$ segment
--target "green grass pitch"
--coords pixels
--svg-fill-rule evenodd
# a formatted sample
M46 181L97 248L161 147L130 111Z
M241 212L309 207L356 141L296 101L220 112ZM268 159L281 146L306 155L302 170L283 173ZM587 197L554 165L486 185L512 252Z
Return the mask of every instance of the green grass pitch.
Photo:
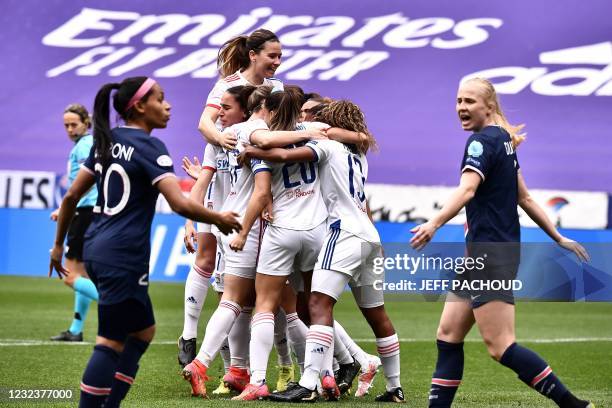
M91 351L97 324L95 305L90 311L85 332L85 344L48 344L47 339L68 327L72 313L73 293L56 279L1 276L0 282L0 406L15 407L19 406L46 407L76 405L76 401L58 403L29 401L9 401L7 397L9 389L71 389L77 395L80 378ZM612 303L518 303L517 308L517 336L520 341L542 355L571 390L580 397L590 399L599 407L612 407ZM189 397L190 386L179 376L175 341L182 331L183 313L182 307L183 285L153 282L150 289L157 321L156 339L143 358L137 379L124 404L129 407L226 407L233 404L244 404L217 398L203 400ZM387 309L402 341L401 346L401 380L410 407L426 407L429 384L436 357L434 338L442 303L406 302L387 302ZM455 407L555 407L553 403L521 383L511 371L489 358L475 328L466 343L466 363L463 383L456 397ZM348 294L337 304L335 316L367 352L374 353L375 349L371 332L357 310L353 300ZM345 398L338 403L344 405L373 405L373 396L384 390L384 380L381 372L371 393L366 399ZM202 315L200 329L201 334L216 304L216 295L210 292ZM217 360L209 372L213 380L209 384L209 389L216 387L222 366ZM269 384L275 384L275 354L270 358ZM269 402L253 402L257 406L280 406Z

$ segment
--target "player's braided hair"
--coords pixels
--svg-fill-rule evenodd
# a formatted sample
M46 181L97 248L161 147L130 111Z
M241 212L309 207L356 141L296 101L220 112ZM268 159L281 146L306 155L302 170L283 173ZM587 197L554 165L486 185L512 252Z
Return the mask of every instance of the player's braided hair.
M113 96L113 107L120 117L125 121L133 118L135 111L133 107L126 111L125 109L133 95L137 92L140 87L147 79L147 77L141 76L126 78L120 83L108 83L102 86L95 97L94 108L94 129L93 133L94 139L94 144L97 160L104 166L110 160L112 143L110 120L110 96L113 90L118 90ZM140 100L145 102L151 94L150 89Z
M471 78L466 82L473 82L479 85L483 97L486 103L492 105L493 109L493 117L494 123L505 129L510 135L515 148L526 139L526 133L520 133L525 126L525 124L515 125L511 125L507 119L501 107L501 105L495 89L492 83L488 80L484 78Z
M347 100L338 100L330 103L315 115L315 120L323 122L331 126L357 132L366 136L355 146L359 151L364 154L371 150L377 149L376 140L369 131L366 124L364 115L360 108L355 104Z

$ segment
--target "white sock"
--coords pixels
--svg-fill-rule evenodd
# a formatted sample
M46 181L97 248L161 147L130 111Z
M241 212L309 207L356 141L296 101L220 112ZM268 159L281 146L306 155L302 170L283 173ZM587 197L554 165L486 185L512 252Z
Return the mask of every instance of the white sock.
M220 354L223 361L224 367L224 373L228 372L231 365L231 353L228 342L227 337L220 348Z
M211 317L207 325L204 338L199 352L196 358L208 368L227 337L237 317L241 313L241 308L237 303L230 301L221 301L219 305Z
M264 313L256 313L253 317L251 325L251 330L250 353L251 357L250 361L251 375L250 384L260 385L265 381L269 355L273 346L275 325L274 313L268 312Z
M400 381L400 346L397 334L396 333L391 336L383 338L377 338L376 342L378 353L381 359L384 374L387 382L386 387L387 391L388 391L401 386Z
M291 353L288 342L287 329L287 320L285 311L280 307L275 316L274 344L277 351L277 360L279 366L292 366Z
M202 308L205 301L210 280L211 272L206 272L194 263L189 272L185 284L184 309L184 326L182 334L183 339L191 339L197 337L198 323Z
M335 335L340 337L341 341L347 348L353 359L359 363L363 367L367 367L368 361L367 355L361 347L354 341L351 338L343 327L338 321L334 321L334 325Z
M315 389L320 379L321 370L325 367L326 354L333 352L333 327L321 325L310 325L306 339L306 347L304 372L298 384L311 390Z
M297 362L300 368L300 374L302 374L304 370L305 348L306 336L308 332L308 327L299 318L297 313L292 313L287 316L287 331L289 342L297 359Z
M234 325L229 333L228 342L231 354L231 366L238 368L244 369L248 368L250 335L250 328L251 316L253 308L251 307L245 307L238 316Z
M350 364L354 362L353 358L349 352L347 348L338 334L334 330L334 352L333 357L337 360L338 364Z

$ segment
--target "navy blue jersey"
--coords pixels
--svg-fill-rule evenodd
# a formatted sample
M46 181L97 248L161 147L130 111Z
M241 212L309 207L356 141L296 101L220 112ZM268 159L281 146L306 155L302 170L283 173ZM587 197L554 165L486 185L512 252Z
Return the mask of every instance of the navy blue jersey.
M84 260L97 262L130 270L148 272L150 253L150 235L151 225L159 192L155 185L162 178L175 175L172 161L163 142L137 128L120 127L112 130L112 140L111 159L105 167L95 161L94 148L83 166L95 174L99 194L94 211L94 219L85 237Z
M518 177L519 163L509 134L502 128L498 126L487 126L477 133L472 134L467 141L461 168L462 172L469 169L478 173L482 180L472 200L466 205L467 221L466 243L516 243L520 241L520 228L517 209L518 201ZM514 250L510 250L514 255L519 254ZM501 261L497 263L514 263Z

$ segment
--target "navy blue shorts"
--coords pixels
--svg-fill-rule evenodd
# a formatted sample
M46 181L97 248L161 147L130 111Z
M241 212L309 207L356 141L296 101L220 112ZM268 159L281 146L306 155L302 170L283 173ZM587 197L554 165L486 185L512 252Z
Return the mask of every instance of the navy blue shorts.
M113 340L124 342L129 334L143 330L155 324L153 309L149 296L144 303L140 300L131 298L119 303L106 305L98 305L98 336L104 337Z
M66 244L67 250L64 256L68 259L71 259L82 262L83 258L83 254L84 236L93 218L93 206L87 206L85 207L77 207L75 214L71 222L67 233Z
M454 284L458 287L451 292L461 298L470 300L473 308L477 308L491 301L501 301L510 304L515 304L512 282L516 279L519 267L518 263L509 265L490 265L479 271L475 270L466 271L465 273L456 275Z
M88 274L98 290L99 296L98 304L105 305L116 304L132 298L139 300L144 304L151 301L148 298L148 268L138 271L92 261L85 261L85 266Z

